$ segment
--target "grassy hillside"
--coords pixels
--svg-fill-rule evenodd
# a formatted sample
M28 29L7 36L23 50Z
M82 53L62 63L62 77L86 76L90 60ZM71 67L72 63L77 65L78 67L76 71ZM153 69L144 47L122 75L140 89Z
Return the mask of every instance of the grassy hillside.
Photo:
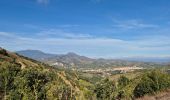
M167 70L161 69L150 69L146 70L127 73L121 74L116 74L111 76L103 77L99 75L88 73L84 73L80 71L67 69L58 69L26 57L24 57L1 48L0 51L0 99L5 100L112 100L116 99L127 100L145 98L148 96L152 97L158 94L159 95L164 91L170 89L170 76Z
M86 81L82 79L78 79L78 77L75 72L72 72L63 70L59 70L34 60L10 52L5 50L6 49L0 49L0 99L8 100L12 99L16 100L20 99L25 100L39 100L46 99L50 100L59 99L66 100L71 99L69 100L76 99L82 100L84 99L91 98L95 97L91 90L89 88L93 86L91 83Z

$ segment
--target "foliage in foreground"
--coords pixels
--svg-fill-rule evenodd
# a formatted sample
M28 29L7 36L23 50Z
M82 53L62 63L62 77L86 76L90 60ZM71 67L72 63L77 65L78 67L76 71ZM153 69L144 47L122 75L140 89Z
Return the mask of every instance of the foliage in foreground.
M127 100L141 97L145 95L151 95L156 93L157 92L170 88L170 75L167 73L163 71L157 70L153 70L150 72L146 72L139 76L131 80L124 76L121 76L118 80L117 82L111 81L107 79L104 80L96 84L96 87L94 91L96 93L97 99L102 100L120 99L124 99Z
M164 72L163 72L156 70L154 71L153 71L149 73L144 74L141 79L140 83L135 87L134 94L135 97L140 97L145 95L146 94L154 94L155 92L167 89L170 87L170 75Z
M70 72L65 73L61 71L59 71L55 69L48 69L41 67L43 66L32 67L28 67L24 69L22 69L20 64L16 63L12 63L6 62L5 61L0 63L0 99L11 100L97 100L101 100L124 99L132 99L136 98L141 97L148 94L155 94L155 93L169 88L170 86L170 75L167 73L163 71L159 70L155 70L146 72L136 77L137 78L130 79L125 76L122 75L117 81L112 81L108 79L107 78L97 82L96 84L92 84L86 80L90 79L83 80L85 79L78 78L77 74Z
M77 77L71 77L76 79L74 80L70 79L69 81L69 77L61 73L54 69L55 70L46 69L41 67L35 66L37 67L28 67L22 70L20 64L14 63L5 62L1 62L0 65L0 99L11 100L58 100L74 100L77 98L79 98L80 94L78 93L81 93L82 98L86 99L91 98L94 96L93 93L84 86L82 86L82 90L79 89L80 88L79 85L80 83L76 78ZM84 91L85 89L87 93L84 93L83 89ZM89 89L91 86L90 84L90 86Z

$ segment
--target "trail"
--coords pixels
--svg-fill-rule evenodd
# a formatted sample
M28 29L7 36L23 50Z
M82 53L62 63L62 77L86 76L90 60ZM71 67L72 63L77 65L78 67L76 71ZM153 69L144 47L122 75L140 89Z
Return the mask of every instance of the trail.
M24 69L26 67L25 64L24 64L20 61L17 62L20 64L21 64L21 69Z

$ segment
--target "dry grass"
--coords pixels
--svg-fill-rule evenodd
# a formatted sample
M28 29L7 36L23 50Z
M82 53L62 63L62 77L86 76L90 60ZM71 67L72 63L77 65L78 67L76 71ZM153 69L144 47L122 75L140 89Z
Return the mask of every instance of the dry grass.
M135 99L138 100L170 100L170 89L168 89L168 90L156 93L155 95L147 95L141 98Z

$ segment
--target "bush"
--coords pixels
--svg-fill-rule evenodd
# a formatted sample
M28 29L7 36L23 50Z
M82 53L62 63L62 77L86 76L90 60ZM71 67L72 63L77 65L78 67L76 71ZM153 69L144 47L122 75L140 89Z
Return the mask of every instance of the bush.
M45 88L46 82L47 84L50 80L48 79L50 79L48 75L42 71L35 68L32 68L28 69L23 69L21 73L16 77L14 82L15 86L16 89L20 91L16 91L21 95L22 95L22 98L27 98L31 99L32 98L37 100L37 99L41 100L46 98L45 95L46 95ZM10 93L12 94L14 93ZM14 95L10 95L12 96Z
M146 76L147 77L143 77L141 82L135 87L134 94L135 97L139 97L144 96L144 95L149 93L153 93L154 91L152 87L153 83L151 79L150 79Z
M0 54L7 56L8 56L8 54L6 50L5 49L1 49L0 47Z
M114 92L115 88L115 86L112 81L109 81L109 79L104 79L106 80L103 80L99 83L97 84L95 90L94 91L96 94L97 98L102 100L106 100L109 99L107 100L113 99L112 94Z
M121 76L118 80L118 85L122 87L122 86L126 86L130 81L127 77L123 76Z
M125 91L121 90L120 92L119 90L117 97L118 99L125 98Z
M145 95L146 94L152 94L158 91L166 89L170 87L170 77L167 73L157 70L155 70L149 73L146 73L146 74L142 76L140 83L135 87L134 92L134 96L136 97L140 97Z

